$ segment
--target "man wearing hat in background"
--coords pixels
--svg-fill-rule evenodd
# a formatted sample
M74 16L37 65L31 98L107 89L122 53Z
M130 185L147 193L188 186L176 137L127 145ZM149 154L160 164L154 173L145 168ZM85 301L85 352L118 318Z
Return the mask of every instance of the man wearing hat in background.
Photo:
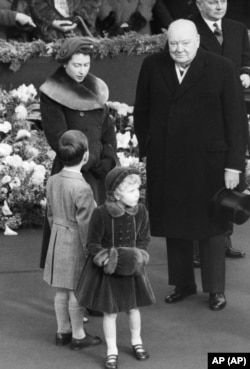
M169 50L149 56L144 60L138 81L134 114L134 122L141 158L147 158L147 192L151 232L152 236L166 237L167 243L169 284L175 286L174 291L165 299L166 303L174 303L182 300L188 296L196 293L193 264L193 240L199 240L201 259L201 274L203 291L209 294L209 308L217 312L226 306L225 289L225 233L229 223L223 218L216 219L211 212L212 197L225 185L229 189L235 189L239 183L240 172L244 170L245 160L245 149L241 122L244 120L240 87L232 62L225 58L207 52L199 48L199 36L194 23L188 20L178 20L170 24L168 32L168 42Z
M231 19L225 18L225 15L227 11L227 0L217 0L212 2L207 0L196 0L197 7L199 10L199 14L193 19L200 35L201 43L201 47L206 50L228 58L234 62L237 72L240 78L243 89L249 88L250 84L250 47L247 27L243 24ZM233 226L231 225L230 229L226 234L227 238L226 249L226 257L231 258L241 258L246 255L243 251L233 248L230 237L233 232ZM248 138L248 130L247 111L246 114L244 123L245 131L245 137ZM245 145L249 145L248 141Z

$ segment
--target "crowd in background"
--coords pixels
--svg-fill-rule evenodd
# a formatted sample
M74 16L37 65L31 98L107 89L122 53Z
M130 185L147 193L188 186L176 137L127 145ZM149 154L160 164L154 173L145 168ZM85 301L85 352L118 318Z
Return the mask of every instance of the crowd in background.
M105 37L112 37L124 34L130 31L134 31L143 34L156 34L161 33L163 28L166 29L172 20L180 18L192 18L198 11L195 0L85 0L0 0L0 38L8 40L13 39L21 41L31 41L38 38L48 42L53 41L58 38L70 37L75 35ZM243 21L249 28L250 0L229 0L228 13L227 15L232 18Z

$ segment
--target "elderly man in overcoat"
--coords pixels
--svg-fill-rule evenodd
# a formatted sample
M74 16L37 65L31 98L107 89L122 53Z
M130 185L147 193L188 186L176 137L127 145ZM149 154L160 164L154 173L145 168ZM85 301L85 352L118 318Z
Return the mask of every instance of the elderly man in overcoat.
M169 284L175 286L174 290L166 299L166 303L175 303L196 292L193 264L193 240L200 240L201 272L203 291L209 294L209 305L211 310L220 310L226 306L225 289L225 237L223 233L229 225L222 219L218 219L213 215L211 205L213 196L224 186L231 189L235 188L239 182L240 172L244 170L244 144L241 120L244 119L239 82L232 62L221 56L209 53L199 48L199 36L193 21L180 19L171 23L168 33L168 50L148 57L143 62L138 81L134 114L135 122L135 130L138 140L141 158L147 158L147 193L152 236L166 237L167 243Z

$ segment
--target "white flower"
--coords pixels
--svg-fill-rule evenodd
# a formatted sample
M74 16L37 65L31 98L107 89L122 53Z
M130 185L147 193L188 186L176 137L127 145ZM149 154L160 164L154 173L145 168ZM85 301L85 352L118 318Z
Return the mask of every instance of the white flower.
M9 132L12 128L11 124L7 121L3 122L5 123L0 123L0 132L6 133L5 134Z
M131 136L129 131L128 131L123 134L124 133L119 132L116 134L117 146L118 150L120 148L125 148L123 149L129 148L129 143L131 139Z
M11 177L9 175L5 175L2 179L1 182L3 185L9 183L11 181Z
M123 116L127 116L128 114L132 114L134 109L133 106L129 106L125 103L115 102L108 101L107 104L110 108L117 111L118 115Z
M4 143L0 143L0 157L5 157L9 156L12 152L12 147L8 144Z
M30 156L31 157L33 158L38 156L39 152L39 150L34 147L29 147L28 146L27 151Z
M129 166L133 165L132 166L139 163L139 158L131 156L125 156L123 152L118 152L117 155L119 159L121 166Z
M110 107L112 109L117 111L119 108L121 104L122 103L117 102L113 102L109 101L107 103L108 107Z
M46 171L45 167L42 165L36 165L36 168L35 166L34 171L31 177L32 183L36 185L42 185L44 181L45 177Z
M27 172L31 172L31 171L35 170L36 164L34 161L23 161L22 164L23 169Z
M132 144L133 147L137 147L138 143L138 142L137 138L135 134L134 133L131 140Z
M20 187L21 186L21 182L19 178L18 178L16 175L12 181L11 180L10 187L11 189Z
M134 110L134 107L132 106L128 106L128 114L133 114Z
M129 106L127 104L123 103L121 103L119 108L118 111L117 111L120 116L127 116L128 114L128 110Z
M30 138L31 137L31 133L25 129L20 129L17 133L16 138L14 139L18 140L26 138Z
M44 199L40 200L40 204L43 209L45 209L47 204L47 201L45 197Z
M4 235L10 236L14 236L18 234L18 233L10 228L9 227L6 223L5 228Z
M4 200L4 203L2 207L2 211L3 215L8 216L12 215L13 213L11 211L7 202L7 200Z
M134 118L131 114L128 118L128 125L133 126L134 120Z
M3 161L4 163L10 165L8 166L17 167L15 168L22 166L22 162L23 162L22 158L18 155L10 155L12 156L7 156Z
M15 108L16 118L19 120L24 120L26 119L28 114L27 110L24 105L21 104L19 105Z
M28 86L27 86L24 84L20 86L16 89L11 91L12 96L16 98L21 102L25 104L34 99L34 98L37 94L37 92L33 84L31 84Z

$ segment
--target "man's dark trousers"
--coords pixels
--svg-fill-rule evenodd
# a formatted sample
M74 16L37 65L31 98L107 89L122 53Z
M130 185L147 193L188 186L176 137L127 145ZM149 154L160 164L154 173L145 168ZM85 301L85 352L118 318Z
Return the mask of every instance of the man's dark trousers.
M203 292L210 293L219 293L224 292L225 288L225 245L226 239L223 234L199 241L200 248L201 270L201 276ZM195 285L194 269L193 264L193 241L184 239L166 238L167 244L168 266L169 280L169 284L180 287L193 286Z

